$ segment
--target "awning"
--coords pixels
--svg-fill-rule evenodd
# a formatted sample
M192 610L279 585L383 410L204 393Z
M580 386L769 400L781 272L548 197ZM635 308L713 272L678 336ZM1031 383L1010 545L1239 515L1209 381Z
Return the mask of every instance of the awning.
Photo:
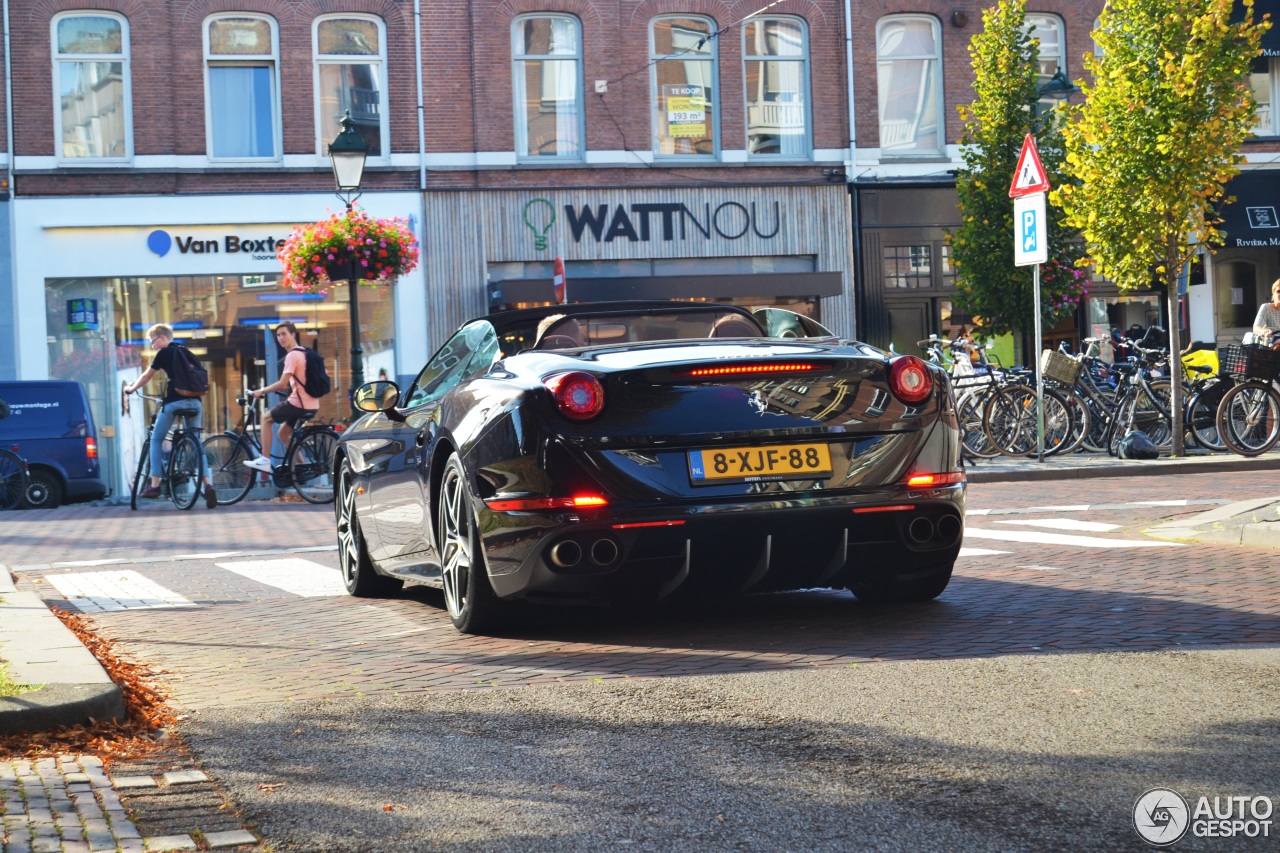
M1256 23L1261 20L1263 14L1269 13L1272 26L1269 31L1263 34L1261 42L1262 56L1280 56L1280 0L1254 0L1253 9L1253 19ZM1236 0L1231 18L1231 22L1239 22L1244 20L1244 7L1240 0Z
M1226 195L1235 197L1235 201L1222 207L1219 212L1224 222L1219 226L1226 234L1222 245L1229 248L1280 246L1280 170L1254 170L1242 172L1226 184Z

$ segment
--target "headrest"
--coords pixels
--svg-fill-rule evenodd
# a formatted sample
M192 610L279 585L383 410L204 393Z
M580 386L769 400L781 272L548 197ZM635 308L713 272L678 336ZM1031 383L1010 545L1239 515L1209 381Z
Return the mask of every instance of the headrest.
M758 329L747 320L735 316L718 321L713 326L708 337L713 338L728 338L757 337L761 334Z
M546 336L538 342L536 349L543 350L574 348L582 346L581 343L572 337L564 335L551 334Z

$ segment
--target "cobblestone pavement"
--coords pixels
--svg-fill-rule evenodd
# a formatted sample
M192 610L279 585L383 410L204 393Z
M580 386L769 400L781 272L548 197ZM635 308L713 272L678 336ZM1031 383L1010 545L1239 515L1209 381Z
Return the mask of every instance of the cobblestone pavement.
M0 846L4 853L87 853L197 850L200 841L208 849L252 850L259 840L241 826L240 820L204 772L193 769L169 769L174 754L184 754L180 744L146 762L117 762L108 773L99 758L86 755L63 755L31 760L0 761L0 813L3 817ZM182 763L191 766L189 756Z

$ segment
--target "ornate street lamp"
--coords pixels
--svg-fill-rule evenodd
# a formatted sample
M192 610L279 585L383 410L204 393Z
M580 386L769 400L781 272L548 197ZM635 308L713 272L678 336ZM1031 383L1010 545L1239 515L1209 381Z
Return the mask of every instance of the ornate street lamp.
M331 162L339 197L343 199L349 214L355 199L361 195L360 186L368 151L365 141L355 130L355 124L348 110L341 121L342 131L330 145L328 152ZM351 344L351 392L364 383L363 354L360 339L359 311L358 307L359 277L355 253L350 256L350 274L348 286Z

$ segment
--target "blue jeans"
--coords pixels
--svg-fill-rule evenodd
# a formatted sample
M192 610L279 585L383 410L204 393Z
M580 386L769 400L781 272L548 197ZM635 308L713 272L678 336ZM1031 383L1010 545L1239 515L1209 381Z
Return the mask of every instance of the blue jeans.
M163 405L157 417L150 447L151 477L161 477L163 470L163 452L164 440L177 417L183 417L188 428L198 427L202 425L202 401L198 398L189 398L170 402ZM203 479L204 456L202 452L201 457L201 474Z

